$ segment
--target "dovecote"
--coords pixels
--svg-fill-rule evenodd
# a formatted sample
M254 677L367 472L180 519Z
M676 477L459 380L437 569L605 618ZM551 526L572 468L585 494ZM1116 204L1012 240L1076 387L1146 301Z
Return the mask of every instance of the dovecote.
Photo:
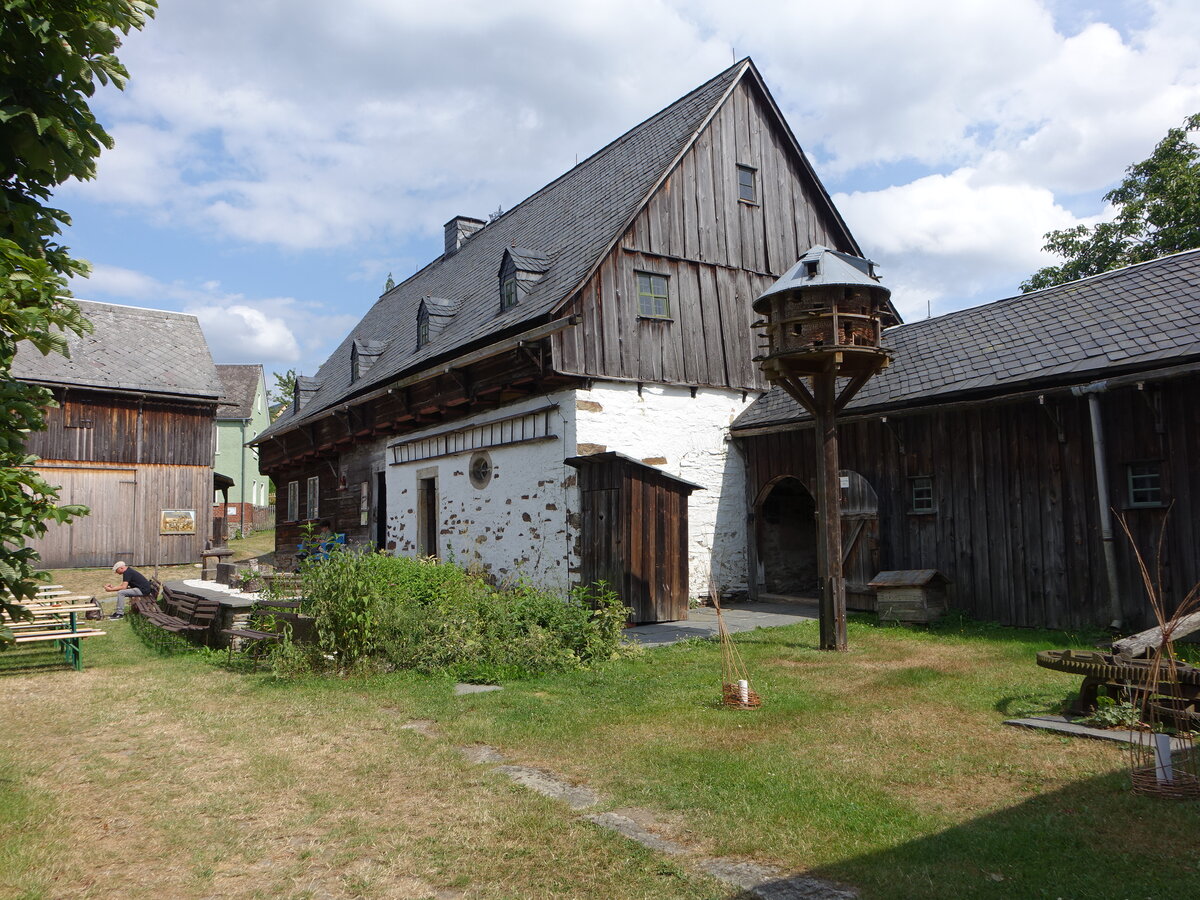
M370 369L386 349L388 343L381 341L374 341L359 339L355 339L352 343L350 351L351 359L351 381L354 382L365 376Z
M433 297L422 298L418 308L417 319L417 349L421 348L436 338L449 324L458 310L462 301Z
M537 251L513 246L504 251L499 272L500 296L500 311L504 311L518 305L544 275L550 266L549 257Z

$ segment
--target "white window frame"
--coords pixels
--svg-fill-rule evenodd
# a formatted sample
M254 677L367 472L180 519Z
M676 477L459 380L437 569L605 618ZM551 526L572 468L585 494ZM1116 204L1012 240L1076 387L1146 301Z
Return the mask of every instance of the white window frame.
M306 517L311 520L319 517L319 476L312 476L307 479L306 488Z
M296 521L299 515L298 504L298 481L289 481L287 487L287 521Z

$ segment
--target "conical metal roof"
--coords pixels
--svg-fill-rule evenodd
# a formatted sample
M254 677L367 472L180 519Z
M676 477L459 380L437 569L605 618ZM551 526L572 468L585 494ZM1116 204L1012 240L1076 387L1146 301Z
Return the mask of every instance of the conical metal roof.
M823 286L866 286L883 293L884 298L890 297L890 290L882 285L874 275L875 262L818 245L812 248L782 276L756 299L753 307L759 312L765 311L766 305L759 306L772 294L804 288Z

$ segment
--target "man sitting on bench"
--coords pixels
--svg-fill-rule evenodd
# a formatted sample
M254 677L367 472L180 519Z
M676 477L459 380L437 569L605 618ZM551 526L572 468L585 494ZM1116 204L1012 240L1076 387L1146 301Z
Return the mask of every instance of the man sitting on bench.
M153 596L154 592L149 580L145 576L122 561L118 561L113 567L113 572L121 576L123 580L120 585L104 585L105 591L117 591L116 609L109 619L118 620L124 617L126 598L146 596Z

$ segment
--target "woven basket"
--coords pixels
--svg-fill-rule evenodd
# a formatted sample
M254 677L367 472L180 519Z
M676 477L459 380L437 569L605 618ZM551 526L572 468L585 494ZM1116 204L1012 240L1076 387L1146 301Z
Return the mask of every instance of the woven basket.
M726 683L722 684L723 704L726 708L739 709L755 709L761 706L761 697L752 689L748 689L746 699L742 699L737 684Z

